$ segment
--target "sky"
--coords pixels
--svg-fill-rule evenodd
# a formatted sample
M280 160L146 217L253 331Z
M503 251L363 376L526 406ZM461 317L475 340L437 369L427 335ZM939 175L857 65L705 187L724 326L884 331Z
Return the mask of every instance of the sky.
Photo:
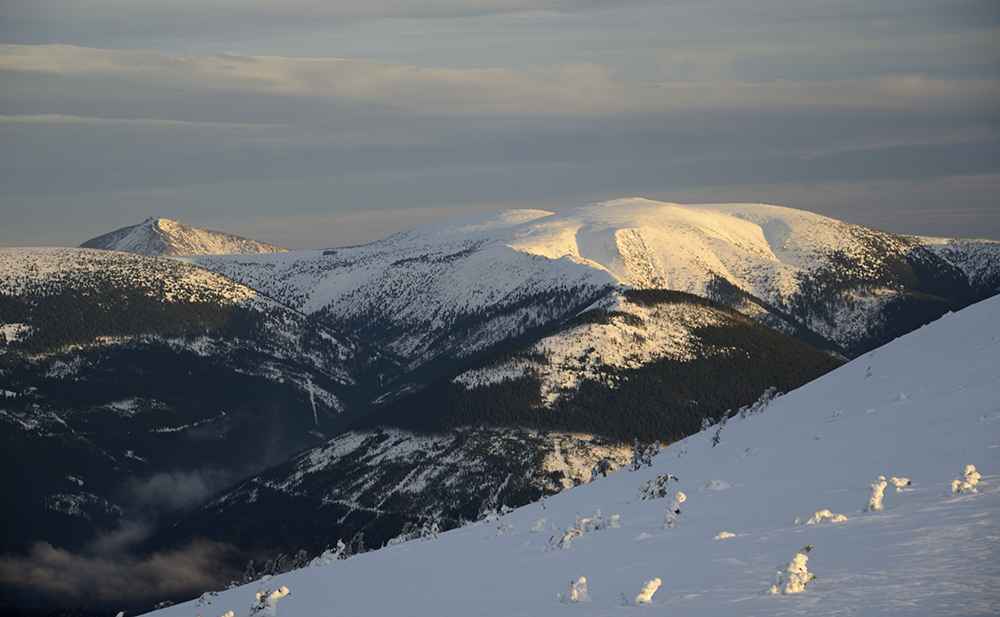
M523 207L556 211L614 198L639 197L678 203L759 202L799 208L892 232L1000 239L1000 5L992 0L620 0L460 0L212 0L157 2L126 0L5 0L0 7L0 246L71 246L154 215L298 249L362 244L417 226L465 214Z

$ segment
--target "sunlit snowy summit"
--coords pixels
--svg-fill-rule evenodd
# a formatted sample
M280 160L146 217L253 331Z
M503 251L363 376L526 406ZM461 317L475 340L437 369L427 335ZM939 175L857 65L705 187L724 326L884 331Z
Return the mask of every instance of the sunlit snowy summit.
M168 255L211 255L285 252L289 249L226 233L192 227L178 221L156 217L151 217L139 224L119 229L84 242L79 247L113 250L149 256Z
M275 615L417 615L421 616L612 615L994 615L999 602L1000 504L1000 298L994 297L957 312L866 354L799 389L667 447L649 459L544 500L439 535L433 534L341 560L333 551L304 568L227 589L157 612L162 617L252 613L258 604Z

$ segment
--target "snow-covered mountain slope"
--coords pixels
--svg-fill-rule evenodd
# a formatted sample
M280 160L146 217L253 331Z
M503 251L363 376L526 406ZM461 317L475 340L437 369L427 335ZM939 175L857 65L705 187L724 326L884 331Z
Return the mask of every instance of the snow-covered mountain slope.
M216 273L178 261L104 250L62 249L0 249L0 326L15 335L0 340L0 414L3 490L19 497L0 506L5 524L0 532L0 546L21 551L41 538L72 548L138 514L128 486L164 474L211 478L204 490L215 490L317 442L347 419L341 413L357 402L356 386L364 366L377 358L359 358L356 347L309 318Z
M663 450L637 471L625 469L507 514L462 527L426 541L415 540L337 561L316 560L312 566L222 591L157 612L162 617L254 613L255 597L269 614L306 617L334 614L467 616L548 615L563 613L585 616L660 613L675 615L993 615L1000 604L998 518L1000 493L1000 298L993 298L953 314L863 356L817 380L772 402L764 411L694 435ZM666 484L666 498L641 499L644 485L668 474L677 477ZM969 464L982 476L974 488L955 493L955 480L969 481ZM291 594L265 598L273 591L286 588ZM588 600L565 607L560 600Z
M854 356L944 313L1000 292L1000 243L991 241L954 241L886 233L787 208L755 204L679 205L639 199L625 199L553 213L530 210L458 218L396 235L370 245L326 251L246 256L198 257L196 261L323 320L340 331L354 331L400 357L410 369L440 357L462 358L567 316L619 286L678 290L723 301L769 326L826 348Z
M286 252L288 249L226 233L192 227L178 221L156 217L150 217L142 223L117 230L86 241L79 247L113 250L149 256L168 255L199 255L265 253Z
M627 463L632 447L592 435L522 429L473 428L461 429L438 435L420 435L392 428L374 428L349 431L236 485L169 529L164 529L155 541L159 545L177 544L198 536L231 543L251 554L304 550L315 555L342 538L353 546L379 546L427 523L446 529L483 517L485 512L497 511L511 503L525 503L590 480L595 463L604 459L608 471Z
M791 390L835 368L840 362L817 349L766 328L728 307L688 294L658 290L632 290L616 295L613 304L588 311L534 344L486 357L468 370L457 371L354 422L327 443L242 482L164 532L157 542L160 546L177 545L201 537L230 543L245 551L320 551L330 541L363 533L367 543L383 543L405 531L405 525L432 521L445 530L492 509L517 506L589 480L594 467L601 464L605 471L619 467L635 440L672 442L698 431L703 422L715 422L752 403L766 390Z

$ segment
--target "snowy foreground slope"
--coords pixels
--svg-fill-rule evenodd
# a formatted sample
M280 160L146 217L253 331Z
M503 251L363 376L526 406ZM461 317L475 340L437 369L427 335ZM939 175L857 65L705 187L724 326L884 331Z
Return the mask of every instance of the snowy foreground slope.
M763 412L729 422L712 448L715 427L661 450L649 466L633 472L626 469L491 520L467 526L426 541L415 540L321 566L316 565L162 610L161 617L249 615L256 593L286 587L290 592L259 613L308 617L334 615L772 615L995 615L1000 609L1000 335L1000 298L995 297L944 317L772 402ZM775 571L808 544L813 546L806 566L818 578L796 595L767 595ZM569 548L557 548L551 538L562 538L577 518L591 518L599 508L605 521L618 514L618 525L573 536ZM878 476L907 478L913 483L898 490L890 483L885 490L882 510L863 512ZM680 479L667 485L668 498L638 500L639 486L668 472ZM950 486L971 463L983 475L976 492L954 494ZM559 598L579 577L585 577L589 602L565 605ZM676 527L664 528L664 508L677 490L686 494ZM642 586L657 577L663 582L648 604L635 604ZM847 517L843 522L805 523L823 509Z

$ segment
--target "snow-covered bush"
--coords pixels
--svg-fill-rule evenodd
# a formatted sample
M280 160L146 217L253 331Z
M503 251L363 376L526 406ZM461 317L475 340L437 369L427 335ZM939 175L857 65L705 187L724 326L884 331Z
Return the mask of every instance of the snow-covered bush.
M493 537L499 537L511 532L514 528L513 524L507 523L501 523L494 532Z
M601 477L605 477L614 471L618 466L615 460L609 457L606 457L599 460L591 470L590 483Z
M813 516L805 522L807 524L830 523L844 522L849 519L843 514L835 514L827 509L815 512Z
M783 393L779 392L776 387L772 386L765 391L754 404L749 407L745 406L741 407L737 412L741 420L748 416L763 412L766 407L775 399L783 395Z
M704 485L703 488L705 490L715 491L724 490L731 488L729 484L724 481L720 479L713 479Z
M603 518L601 510L597 509L590 518L581 520L582 530L586 533L599 530L608 529L620 528L619 520L621 515L616 514L606 519Z
M555 534L551 537L546 547L543 547L543 551L552 550L562 550L569 549L572 544L572 540L577 537L581 537L584 533L578 528L571 528L565 531L557 529Z
M884 476L880 475L871 485L872 493L866 506L862 512L879 511L883 509L882 499L884 490L888 484Z
M313 559L310 563L310 567L320 567L325 566L337 560L343 560L348 559L347 548L342 540L338 540L336 549L334 550L328 548L319 556Z
M548 520L544 518L540 518L530 528L529 532L533 534L541 532L545 530L545 526Z
M713 538L714 539L718 540L731 538L736 537L735 534L729 532L723 531L722 531Z
M798 552L791 561L785 563L775 572L771 579L772 586L766 593L771 594L788 594L802 592L805 588L807 583L818 578L807 570L808 553L813 549L811 544Z
M201 606L211 604L212 599L214 599L218 594L218 592L210 591L202 594L195 602L195 606Z
M251 606L250 617L254 617L258 615L262 617L274 617L276 614L276 605L278 600L291 592L287 587L283 586L272 592L270 589L262 591L258 590L255 595L255 599Z
M682 492L678 492L670 497L668 504L664 511L664 518L663 529L677 527L677 518L681 512L679 505L686 500L686 495Z
M652 597L662 583L661 578L656 578L646 582L642 587L635 599L635 604L652 603Z
M911 481L907 478L902 478L892 477L889 481L889 483L896 487L896 492L902 492L903 488L907 486L911 486Z
M638 491L638 500L646 500L662 498L667 495L667 486L670 481L678 482L677 478L671 474L665 474L647 482L641 486Z
M981 476L976 470L975 465L967 465L963 474L957 479L952 482L951 489L953 493L977 493L975 486L979 481Z
M586 578L581 576L576 581L572 581L564 594L562 594L560 602L566 604L590 601L587 590L587 583Z
M437 521L425 521L422 528L420 537L423 540L437 539L440 530Z

